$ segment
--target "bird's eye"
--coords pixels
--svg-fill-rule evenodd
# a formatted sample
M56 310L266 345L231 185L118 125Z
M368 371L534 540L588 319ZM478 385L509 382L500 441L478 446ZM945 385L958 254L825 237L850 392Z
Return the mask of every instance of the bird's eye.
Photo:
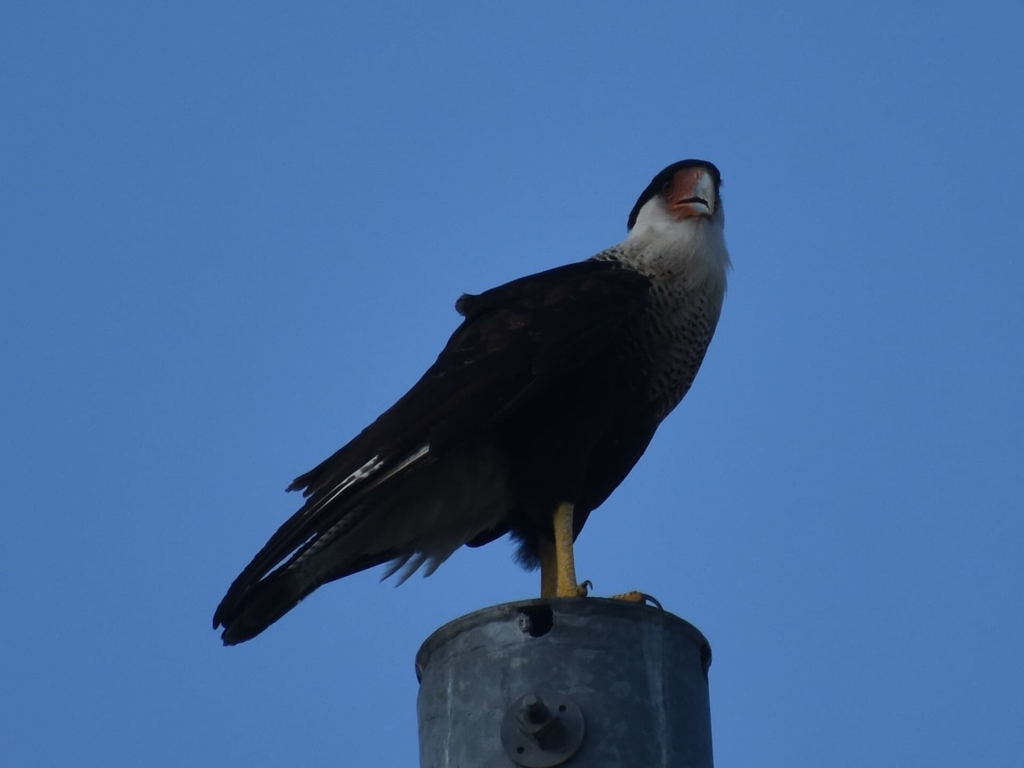
M670 194L672 190L673 186L673 180L674 179L670 178L664 182L661 188L661 194L666 196Z

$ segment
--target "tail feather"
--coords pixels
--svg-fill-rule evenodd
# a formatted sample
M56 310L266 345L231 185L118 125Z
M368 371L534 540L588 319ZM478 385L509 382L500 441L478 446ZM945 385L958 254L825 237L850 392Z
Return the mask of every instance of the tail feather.
M222 639L225 645L235 645L254 638L286 614L312 592L324 584L393 560L396 556L395 551L360 558L356 561L344 564L311 579L306 569L283 568L271 573L246 591L236 603L230 605L223 601L215 613L214 626L223 626Z
M221 637L225 645L233 645L252 639L280 618L303 599L311 590L305 589L296 574L285 572L271 575L259 582L249 591L240 605L236 606L230 614L220 617L219 623L225 627Z

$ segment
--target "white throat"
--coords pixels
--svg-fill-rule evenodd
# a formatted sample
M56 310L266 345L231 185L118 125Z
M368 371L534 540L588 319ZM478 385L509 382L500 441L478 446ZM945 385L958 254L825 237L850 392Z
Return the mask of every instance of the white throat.
M661 197L655 197L646 203L639 212L634 226L626 239L618 248L619 258L630 263L640 271L670 282L683 279L690 289L702 284L707 284L724 292L731 263L724 235L724 213L720 203L711 219L697 217L680 219L671 216Z

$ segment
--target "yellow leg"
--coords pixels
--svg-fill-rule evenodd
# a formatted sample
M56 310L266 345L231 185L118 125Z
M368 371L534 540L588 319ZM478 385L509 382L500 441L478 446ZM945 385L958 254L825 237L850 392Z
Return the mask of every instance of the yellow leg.
M589 581L579 584L576 576L573 545L573 522L574 504L563 502L558 505L553 518L554 541L541 537L539 543L539 552L541 564L541 598L587 596ZM660 603L649 595L636 591L613 595L611 599L652 604L661 609Z
M559 597L567 597L584 596L588 593L586 587L582 587L577 583L573 547L573 517L574 505L567 502L561 502L556 509L554 516L554 550L556 585L555 595Z
M539 547L541 575L541 598L555 597L557 589L557 561L554 543L542 537L539 542Z

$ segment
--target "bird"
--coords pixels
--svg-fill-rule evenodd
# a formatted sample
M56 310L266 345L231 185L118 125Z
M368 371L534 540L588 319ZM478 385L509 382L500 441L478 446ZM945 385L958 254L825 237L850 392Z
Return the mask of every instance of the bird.
M404 396L343 447L286 488L303 493L304 505L278 529L233 582L212 617L226 646L254 639L320 586L376 566L387 565L381 580L397 574L399 585L421 567L428 577L461 546L479 547L508 534L517 545L516 558L526 569L540 568L541 598L574 597L588 593L576 578L573 545L592 511L604 503L645 452L658 426L686 395L702 363L720 317L731 263L725 240L720 171L709 161L690 159L673 163L652 177L628 215L626 239L592 257L523 277L477 294L463 294L454 305L462 320L433 364Z

